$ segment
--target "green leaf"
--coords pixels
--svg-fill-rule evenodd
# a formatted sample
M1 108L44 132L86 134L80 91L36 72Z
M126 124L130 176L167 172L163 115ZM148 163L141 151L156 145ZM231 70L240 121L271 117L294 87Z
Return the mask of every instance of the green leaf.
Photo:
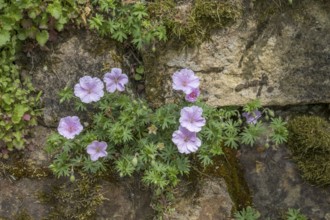
M6 4L4 0L0 0L0 9L5 8L7 6L7 2Z
M245 208L241 211L237 212L234 214L235 220L256 220L260 218L260 216L261 216L259 212L253 208L249 206Z
M10 35L9 31L3 30L1 30L0 33L0 47L6 44L10 39Z
M59 20L62 15L62 8L60 2L56 1L52 4L49 4L46 10L48 12L56 19Z
M24 40L28 37L28 36L27 32L22 30L22 31L19 32L17 36L19 40L23 41Z
M49 35L48 31L44 30L41 30L43 31L37 33L36 35L36 39L38 42L40 46L44 46L48 40L49 39Z
M26 112L30 109L27 106L18 104L18 105L15 106L13 113L12 119L13 123L18 124L21 120L25 112Z
M113 37L114 39L120 41L118 42L123 42L124 39L127 39L127 37L126 33L122 32L124 31L119 31L119 30L113 34Z
M144 67L142 66L138 66L140 67L136 68L136 73L141 74L141 75L144 74Z
M138 81L142 79L142 76L139 74L135 74L134 77L134 79Z
M11 96L10 94L4 94L2 97L2 99L5 103L9 105L13 103L14 101Z

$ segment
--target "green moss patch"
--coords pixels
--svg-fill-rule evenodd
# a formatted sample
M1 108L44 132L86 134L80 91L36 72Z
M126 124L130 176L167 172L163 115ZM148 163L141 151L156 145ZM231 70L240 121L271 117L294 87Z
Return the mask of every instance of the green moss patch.
M204 0L189 1L182 5L177 5L174 0L156 0L155 2L149 5L149 11L152 16L165 24L169 33L169 38L176 42L178 41L184 45L198 45L208 39L209 39L211 31L218 28L222 28L231 24L241 16L241 10L238 3L237 5L232 1Z
M0 161L0 174L2 174L5 176L12 176L10 177L17 179L15 180L22 178L28 178L32 179L37 178L37 179L49 176L51 173L49 169L44 167L39 167L41 166L37 165L35 161L31 160L27 160L20 158L22 159L11 159L10 161L6 161L5 163Z
M241 167L237 158L237 151L229 148L223 148L224 152L224 155L213 158L214 164L209 166L204 169L202 165L197 162L195 164L198 169L203 171L201 172L197 172L193 170L189 176L189 180L193 182L197 182L200 178L207 177L220 177L224 179L226 183L229 194L234 204L232 212L235 212L243 208L252 204L252 198L247 184L244 177L244 173ZM191 189L192 192L195 189Z
M39 199L44 203L53 207L49 214L45 219L51 220L52 219L77 219L81 220L88 219L94 219L96 212L97 208L102 204L105 198L103 196L101 192L102 188L99 182L99 178L94 178L96 177L81 174L81 177L77 178L74 182L67 182L53 188L50 193L43 193L39 195Z
M215 164L220 168L216 169L210 167L205 172L211 175L220 176L224 178L226 182L228 189L230 195L235 205L235 211L243 209L242 208L252 204L252 200L249 189L245 180L243 171L240 166L237 157L236 158L237 151L229 148L224 148L224 156L220 156L215 160Z
M293 158L302 174L303 178L309 181L314 184L321 185L330 185L330 123L324 119L320 117L316 116L299 116L289 121L288 126L289 131L288 146L292 153Z

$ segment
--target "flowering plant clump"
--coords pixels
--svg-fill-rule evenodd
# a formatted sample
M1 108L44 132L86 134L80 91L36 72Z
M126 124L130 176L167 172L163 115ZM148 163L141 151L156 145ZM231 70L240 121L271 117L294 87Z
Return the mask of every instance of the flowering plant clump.
M179 70L172 75L173 83L173 89L183 93L182 102L173 104L167 104L155 110L151 109L144 99L134 98L127 87L129 78L118 68L113 68L110 73L106 73L103 79L105 86L106 92L102 92L104 88L96 77L86 76L81 78L74 90L66 89L61 93L61 101L69 101L76 96L77 109L81 111L87 111L86 105L93 105L88 108L96 110L88 122L84 122L85 127L83 128L77 116L68 116L60 119L58 131L49 137L47 143L47 150L54 155L54 160L50 167L57 176L71 176L74 180L74 175L77 170L90 173L104 172L110 165L114 165L120 176L130 176L136 172L142 173L142 183L153 188L156 195L170 191L180 181L180 176L189 174L192 165L191 161L194 157L204 166L212 165L214 156L223 154L223 147L238 148L240 144L247 144L252 145L265 131L261 116L264 115L266 121L270 119L272 134L266 134L270 143L279 144L286 140L287 133L284 122L280 119L275 120L273 112L268 109L261 110L260 102L256 101L248 104L242 110L248 114L241 115L239 108L213 108L199 101L200 91L200 81L193 71L188 69ZM197 156L190 157L190 153ZM242 120L245 115L246 121ZM253 121L249 118L253 116Z

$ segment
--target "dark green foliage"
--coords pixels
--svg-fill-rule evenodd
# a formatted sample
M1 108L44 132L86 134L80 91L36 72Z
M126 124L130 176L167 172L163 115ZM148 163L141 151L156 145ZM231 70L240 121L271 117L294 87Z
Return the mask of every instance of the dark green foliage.
M288 125L289 135L288 142L288 146L292 152L293 158L296 162L300 171L301 171L303 178L315 184L320 185L330 185L330 124L324 119L317 116L299 116L289 121Z
M25 138L28 134L28 128L36 124L36 117L39 113L35 110L39 101L40 93L37 95L31 83L26 79L20 79L19 68L15 63L16 55L22 42L27 39L35 39L41 46L45 45L49 38L51 33L62 30L64 26L69 20L74 18L78 21L78 15L80 15L81 3L71 0L61 1L57 0L53 1L31 0L13 1L8 1L0 0L0 48L1 52L0 57L0 138L0 147L10 150L17 149L23 149L25 146ZM23 120L24 114L28 116ZM87 3L84 0L79 2ZM9 155L2 155L7 157Z
M132 4L126 4L113 0L93 0L94 9L93 14L89 21L89 25L91 29L95 29L101 36L108 36L113 39L122 42L128 40L140 50L145 45L159 41L164 41L167 39L166 30L161 21L152 20L147 12L146 5L140 2Z
M36 116L38 116L39 112L35 110L39 100L40 94L36 97L31 96L36 95L35 91L30 81L27 79L18 80L19 70L18 66L14 64L16 49L16 40L12 38L11 42L6 44L6 46L2 47L0 57L0 152L1 150L1 146L11 151L15 149L23 149L26 141L26 137L28 134L27 128L36 124ZM25 114L29 118L22 118Z
M70 0L62 1L58 0L52 1L32 0L12 1L0 0L0 18L1 22L0 27L0 47L4 46L7 43L14 38L21 40L24 40L28 38L32 39L36 39L38 43L43 47L48 40L50 33L55 30L60 31L64 28L64 25L74 18L78 23L82 22L79 16L82 12L83 6L88 1L76 1Z
M249 206L238 212L237 212L234 214L235 220L255 220L259 219L261 215L260 214L257 210ZM307 218L305 215L301 214L299 209L297 209L289 208L285 215L286 216L281 217L281 219L286 220L307 220ZM269 219L268 217L267 219Z
M295 209L289 208L286 214L286 219L289 220L307 220L307 217L305 215L301 214L299 209Z
M256 220L260 218L260 213L255 209L249 206L245 208L242 211L236 212L234 216L235 216L235 220Z

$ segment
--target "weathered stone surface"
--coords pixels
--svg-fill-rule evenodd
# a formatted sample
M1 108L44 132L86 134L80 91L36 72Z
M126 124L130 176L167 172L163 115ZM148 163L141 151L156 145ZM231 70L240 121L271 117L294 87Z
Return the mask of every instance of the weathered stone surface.
M28 69L31 78L36 89L43 92L42 98L42 102L44 106L43 111L43 121L48 126L56 126L60 117L67 116L71 110L73 113L73 104L69 105L59 104L59 99L58 92L66 86L73 87L78 81L80 77L87 75L98 77L102 79L105 73L114 67L121 67L120 60L120 56L118 56L118 51L113 42L105 40L98 36L92 34L87 31L79 31L78 33L64 34L55 45L50 45L50 51L37 55L33 54L29 62L30 66L24 66Z
M148 65L150 66L147 78L147 93L149 100L158 105L164 100L171 101L173 97L170 76L176 71L183 68L189 68L202 78L201 87L203 96L208 103L214 106L242 105L259 96L263 105L286 105L308 103L330 103L330 48L330 5L324 1L299 1L293 7L285 6L277 13L270 15L262 21L258 20L260 12L252 5L246 6L244 16L235 25L214 32L211 37L211 41L204 43L197 48L186 48L182 50L173 47L160 52L155 62L148 61L154 57L145 57Z
M277 148L272 145L267 149L263 147L266 142L258 143L257 148L252 148L248 146L241 146L239 159L245 172L245 178L251 191L254 207L262 214L261 219L281 219L281 216L290 208L298 209L311 220L329 219L330 215L330 186L316 186L309 183L302 179L299 171L296 165L291 158L292 156L286 146L281 146ZM312 105L310 106L298 106L289 108L284 111L277 111L275 115L281 115L282 118L294 117L296 115L308 113L314 115L328 116L327 105Z
M38 192L45 190L46 187L50 188L51 181L47 180L32 180L25 178L18 181L10 181L10 179L2 179L0 176L0 218L9 219L13 219L24 214L33 217L33 219L41 219L46 216L49 210L45 206L41 204L38 198Z
M226 219L230 219L231 215L231 211L233 207L233 203L227 190L226 184L224 180L220 178L213 178L209 179L207 178L198 184L197 191L193 192L189 191L187 196L180 197L173 207L175 210L169 217L169 219L186 220L205 220Z
M151 199L150 201L151 196L150 192L145 189L139 188L139 185L131 181L125 182L124 181L119 183L105 183L102 188L103 188L102 195L106 198L102 206L98 208L97 215L97 220L106 220L108 219L117 220L128 219L126 220L145 219L153 219L154 212L150 205Z
M61 186L61 181L51 178L38 180L25 178L16 181L12 181L9 179L0 179L0 219L14 219L21 217L20 219L29 219L28 217L22 218L22 216L27 216L33 219L45 219L54 207L50 204L46 203L42 201L40 195L44 193L50 193L54 186ZM95 216L91 219L103 220L110 219L115 220L128 219L126 220L143 219L152 219L153 215L153 211L149 205L150 203L150 194L144 190L136 188L132 188L132 185L122 183L118 184L105 181L101 184L102 189L101 192L105 199L102 205L98 209ZM72 201L77 203L80 201Z

